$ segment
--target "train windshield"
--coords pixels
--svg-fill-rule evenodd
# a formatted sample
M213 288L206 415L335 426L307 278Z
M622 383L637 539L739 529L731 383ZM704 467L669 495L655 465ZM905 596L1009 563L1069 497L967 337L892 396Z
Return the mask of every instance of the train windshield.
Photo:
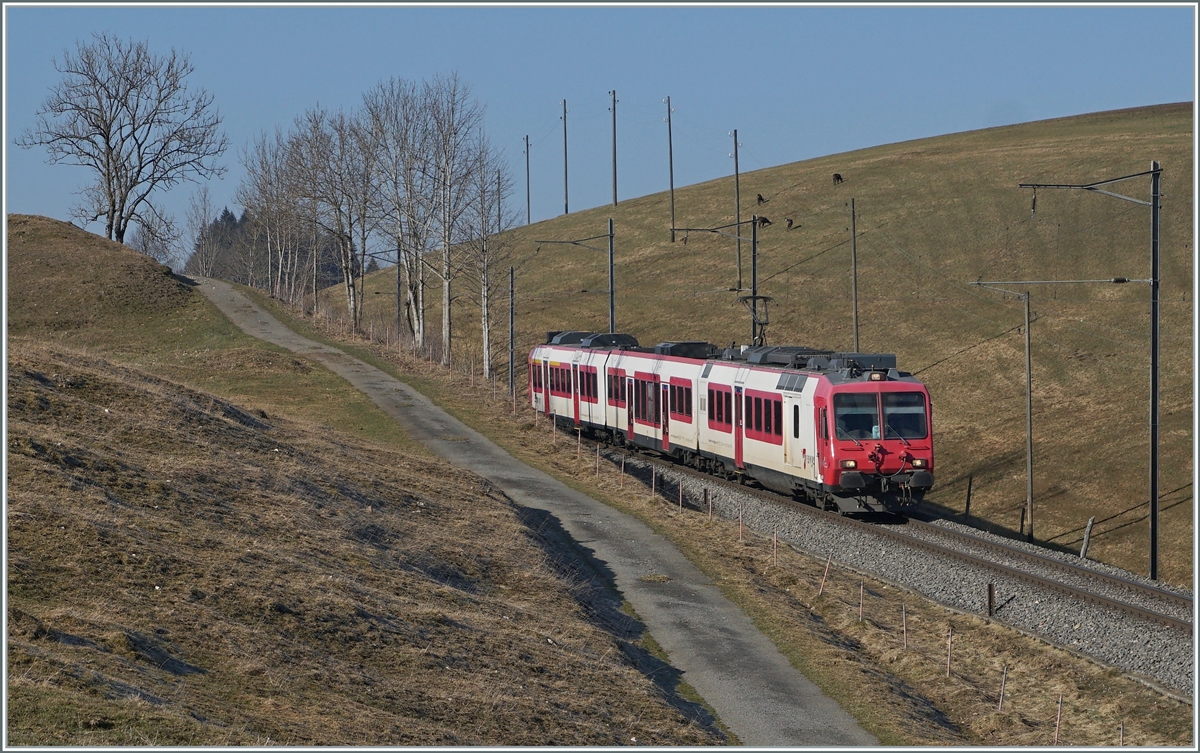
M876 393L843 393L834 395L834 406L836 435L839 439L880 439L879 411Z
M927 427L924 394L916 392L883 393L883 415L888 437L900 437L906 439L924 439L927 435Z

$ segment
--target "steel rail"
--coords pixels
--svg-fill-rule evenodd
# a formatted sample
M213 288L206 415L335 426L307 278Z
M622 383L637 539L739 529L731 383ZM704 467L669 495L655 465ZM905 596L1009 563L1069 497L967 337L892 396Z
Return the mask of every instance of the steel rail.
M927 521L909 518L908 525L960 540L1014 557L1033 561L1040 565L1061 570L1070 574L1093 579L1116 587L1128 589L1153 598L1159 599L1174 606L1184 607L1191 611L1194 602L1193 597L1171 591L1155 586L1141 583L1080 565L1076 565L1042 554L1012 547L965 532L948 529L934 525Z

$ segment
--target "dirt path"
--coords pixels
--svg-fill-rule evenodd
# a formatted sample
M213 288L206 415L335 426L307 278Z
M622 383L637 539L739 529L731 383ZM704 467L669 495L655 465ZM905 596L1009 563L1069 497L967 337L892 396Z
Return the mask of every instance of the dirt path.
M622 596L630 602L656 641L668 652L671 663L719 715L722 722L747 746L873 746L878 742L858 726L855 720L802 675L722 592L670 543L636 519L615 510L522 463L403 383L339 350L299 336L225 282L199 278L199 289L246 333L317 360L365 393L417 440L448 461L488 479L518 504L550 513L590 558L592 567L607 571Z

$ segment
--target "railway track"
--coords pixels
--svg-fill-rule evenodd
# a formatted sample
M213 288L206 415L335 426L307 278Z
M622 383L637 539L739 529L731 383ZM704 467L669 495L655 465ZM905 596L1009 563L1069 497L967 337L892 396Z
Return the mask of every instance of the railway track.
M962 612L981 615L1118 670L1178 700L1191 703L1195 673L1192 596L1161 587L1107 565L983 532L944 518L933 523L898 516L872 523L831 513L754 485L740 484L686 467L653 451L631 450L587 439L588 450L619 466L668 504L677 503L702 513L707 499L711 512L725 519L741 519L747 528L767 537L774 534L793 549L818 558L829 557L841 567L875 577Z
M912 519L891 523L869 523L821 510L767 490L728 481L679 465L653 454L610 448L605 456L618 463L626 456L626 466L641 483L651 486L651 473L658 475L657 491L667 505L677 501L682 487L685 507L703 512L706 489L714 513L729 520L743 517L746 527L768 537L774 533L793 548L820 559L828 555L840 566L879 578L960 611L988 616L990 583L997 597L992 619L1122 671L1179 700L1191 703L1195 672L1192 597L1101 570L1109 567L1098 563L1071 563L1067 555L996 537L976 530L959 531L954 521L932 524Z
M795 514L814 516L833 525L855 528L872 536L903 544L934 555L951 559L1027 585L1155 623L1190 636L1193 630L1193 597L1107 573L1085 564L1077 564L1033 551L1019 542L1015 546L974 534L911 518L898 525L870 523L821 510L756 486L743 485L701 472L654 454L615 448L600 444L613 452L636 458L665 472L685 476L709 487L723 488L733 493L753 496L768 504L779 506ZM699 510L699 502L684 500L687 506Z

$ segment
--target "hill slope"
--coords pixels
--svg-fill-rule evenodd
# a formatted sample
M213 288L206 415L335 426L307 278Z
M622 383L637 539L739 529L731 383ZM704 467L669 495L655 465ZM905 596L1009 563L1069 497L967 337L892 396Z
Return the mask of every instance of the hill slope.
M1192 580L1192 546L1192 104L1182 103L1031 123L893 144L746 173L740 177L743 221L759 212L773 223L759 231L759 294L771 296L768 343L852 349L850 199L856 200L859 349L897 353L900 365L928 383L934 398L939 471L928 505L947 514L962 514L970 484L972 516L979 525L1016 535L1025 501L1025 389L1021 303L1014 297L972 286L975 280L1069 280L1150 277L1149 209L1086 191L1038 191L1036 208L1022 182L1078 184L1142 172L1156 159L1163 165L1160 578L1182 585ZM1035 532L1039 541L1077 551L1087 519L1096 516L1089 555L1143 573L1147 571L1149 335L1148 285L1082 285L1031 287L1035 473ZM736 242L709 232L680 232L671 244L669 196L663 192L518 228L507 236L516 249L518 360L551 329L608 329L605 254L541 241L581 239L607 232L607 219L615 219L617 327L647 343L688 339L748 342L749 316L736 300ZM712 228L733 222L733 176L676 190L676 227ZM456 302L456 371L479 359L478 315L466 296ZM394 318L392 297L368 295L369 319L380 330ZM1148 177L1106 187L1139 200L1149 200ZM387 269L370 279L367 290L394 291L394 273ZM431 332L438 333L439 289L430 289ZM742 284L750 287L750 246L742 242ZM507 346L504 328L495 334L495 351Z
M563 570L549 530L533 532L520 509L471 475L410 450L408 440L376 441L389 435L340 388L323 383L318 368L223 332L223 319L159 266L104 240L45 218L12 217L9 236L10 314L18 335L8 341L7 600L8 742L18 745L208 745L273 744L474 745L621 745L633 737L652 744L709 744L722 736L694 720L708 717L674 693L674 675L641 648L639 623L614 610L600 585ZM289 382L331 404L354 433L295 418L310 405L289 394ZM160 377L155 371L190 374L221 389L257 395L249 406Z

